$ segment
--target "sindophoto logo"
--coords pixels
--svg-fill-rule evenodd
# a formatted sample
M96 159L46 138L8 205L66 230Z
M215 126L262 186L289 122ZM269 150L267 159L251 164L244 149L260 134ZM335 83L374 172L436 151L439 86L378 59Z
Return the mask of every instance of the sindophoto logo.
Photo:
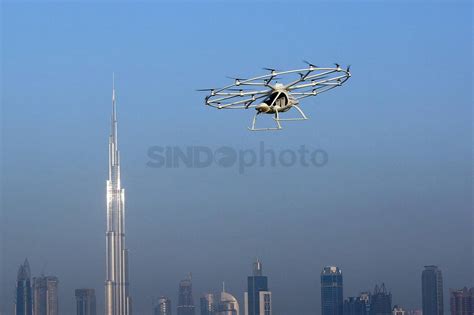
M321 149L312 148L305 145L301 145L296 149L287 149L277 150L265 147L265 142L260 142L257 148L239 149L228 146L220 146L215 148L206 146L189 146L185 147L169 146L151 146L148 150L148 155L149 161L145 164L151 168L205 168L215 166L225 168L236 168L241 175L249 168L256 167L293 167L297 166L304 167L320 167L325 166L328 162L328 153Z

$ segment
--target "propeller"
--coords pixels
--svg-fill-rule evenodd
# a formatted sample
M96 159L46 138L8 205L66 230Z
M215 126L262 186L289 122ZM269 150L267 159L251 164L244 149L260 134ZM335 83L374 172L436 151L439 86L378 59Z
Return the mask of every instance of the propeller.
M333 64L339 69L340 68L340 64L336 63Z
M211 88L207 89L198 89L195 91L201 91L199 92L205 91L209 91L211 92L211 96L214 96L215 94L215 89Z
M305 60L302 61L311 67L309 68L317 68L317 66Z
M278 70L271 68L267 68L265 67L261 69L269 71L273 74Z
M350 72L350 69L351 65L348 65L346 71L349 72Z
M227 78L234 80L243 81L247 79L234 77L227 76Z
M235 80L235 85L239 86L241 81L244 81L248 79L241 78L231 77L227 76L227 78Z

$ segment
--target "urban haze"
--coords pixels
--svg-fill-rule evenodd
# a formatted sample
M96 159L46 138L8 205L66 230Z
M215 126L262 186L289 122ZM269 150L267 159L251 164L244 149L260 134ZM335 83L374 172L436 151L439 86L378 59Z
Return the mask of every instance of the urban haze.
M472 4L468 1L304 2L185 2L20 2L2 2L2 76L1 273L0 314L60 314L65 315L84 314L151 315L160 303L174 314L204 314L201 306L207 304L215 314L239 314L264 315L257 308L271 307L271 315L352 314L370 298L370 314L442 315L451 313L453 305L472 305L473 281L472 132ZM230 78L263 74L262 67L293 69L304 66L303 59L320 66L351 65L352 76L343 86L300 103L310 120L288 123L281 132L248 132L254 110L222 111L204 106L205 93L195 90L229 84ZM156 162L156 148L185 152L189 148L207 148L217 154L234 151L236 160L229 165L214 156L214 162L204 165L184 163L171 167ZM319 162L305 165L298 159L289 167L277 155L286 150L297 154L302 147L319 154ZM258 159L263 144L265 164L245 160L253 153ZM273 151L277 160L271 164Z

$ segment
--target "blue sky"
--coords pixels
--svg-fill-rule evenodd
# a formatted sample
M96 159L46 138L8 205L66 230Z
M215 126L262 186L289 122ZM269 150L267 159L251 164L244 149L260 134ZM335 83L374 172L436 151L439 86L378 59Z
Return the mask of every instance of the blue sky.
M17 267L28 256L35 276L43 272L60 277L60 306L64 314L73 314L75 287L95 287L102 308L104 272L105 188L112 71L116 76L120 143L127 208L127 226L132 292L137 314L149 314L153 296L169 295L175 304L178 281L192 270L196 299L207 290L219 289L221 281L241 301L253 258L261 257L274 297L275 314L313 314L319 311L319 272L324 265L337 264L344 272L345 296L350 296L384 281L393 294L393 302L409 308L420 308L420 278L423 265L438 264L444 273L446 297L449 288L472 284L472 5L467 2L301 2L251 3L126 2L2 3L2 293L0 311L10 314ZM228 84L227 76L246 76L262 74L262 66L286 69L302 66L303 58L319 65L351 64L353 77L342 87L303 102L302 106L311 120L289 124L279 133L251 133L246 130L254 113L250 111L219 111L203 106L203 95L195 89ZM319 168L254 167L240 175L235 168L155 169L146 167L149 146L230 146L238 150L258 148L260 142L275 150L296 149L301 145L328 152L328 164Z

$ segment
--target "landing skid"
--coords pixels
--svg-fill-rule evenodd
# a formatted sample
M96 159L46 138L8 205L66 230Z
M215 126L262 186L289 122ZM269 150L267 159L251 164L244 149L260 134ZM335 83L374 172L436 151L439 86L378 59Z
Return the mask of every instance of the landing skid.
M272 119L276 122L276 127L270 128L256 128L256 123L257 117L260 113L261 112L257 112L254 116L252 122L252 126L247 128L249 129L247 130L254 131L266 131L279 130L283 129L280 123L282 121L300 121L309 119L307 117L301 109L296 105L291 106L295 108L296 108L302 117L290 118L281 118L280 119L278 110L276 110L275 115L276 116Z
M254 116L252 122L252 126L247 128L251 131L266 131L277 130L281 130L282 128L278 118L278 112L277 110L275 114L276 118L274 118L274 119L276 123L276 127L270 128L255 128L257 117L260 113L261 112L257 112Z

